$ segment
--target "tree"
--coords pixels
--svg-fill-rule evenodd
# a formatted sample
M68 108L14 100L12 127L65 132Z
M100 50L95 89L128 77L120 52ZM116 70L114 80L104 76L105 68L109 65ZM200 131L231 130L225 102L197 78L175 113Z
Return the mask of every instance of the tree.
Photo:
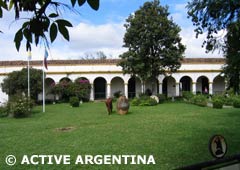
M60 95L63 101L69 101L70 97L74 97L72 96L78 97L79 100L85 101L89 101L90 97L90 92L91 86L88 80L83 78L79 78L74 81L76 82L71 82L64 80L55 85L51 87L51 92L56 95L56 94Z
M0 0L0 18L4 17L3 16L4 10L7 11L14 9L15 15L15 20L18 20L23 12L29 12L29 14L32 14L32 17L26 18L26 22L24 22L21 28L16 32L14 40L15 44L17 50L19 50L22 40L25 39L26 41L26 50L31 50L32 43L35 43L36 47L38 45L40 40L44 40L45 45L48 46L48 42L49 42L48 38L49 36L52 43L56 39L58 32L67 40L69 41L69 33L67 28L73 26L69 21L62 18L61 14L63 9L68 9L74 12L74 8L76 4L81 7L86 1L90 5L93 10L98 10L99 6L99 0L71 0L69 5L60 1L54 0ZM49 32L49 35L46 34Z
M204 42L203 41L203 46L206 46L206 50L207 52L223 47L222 39L223 38L216 35L219 31L227 29L230 24L237 21L239 22L240 20L240 2L237 0L227 0L229 1L223 0L191 0L193 1L189 2L187 6L188 10L188 15L191 19L193 23L196 27L195 31L196 33L196 37L197 37L205 32L207 32L207 36Z
M226 58L226 64L224 67L224 71L226 78L230 80L230 87L233 87L235 92L239 94L239 83L240 83L239 79L240 51L238 45L240 42L240 37L239 33L240 29L240 1L232 0L224 1L226 0L216 0L212 1L206 0L193 0L187 4L188 14L196 28L195 30L197 38L199 34L203 34L206 30L207 36L203 43L203 47L205 46L207 52L209 52L218 49L223 51ZM220 37L216 34L220 31L224 31L226 32L225 36Z
M240 22L235 22L237 23L233 23L228 26L228 32L226 36L226 43L224 52L226 59L226 65L224 66L224 70L225 76L229 81L229 86L233 88L235 93L239 94L240 90L239 88L240 82L240 66L239 68L240 62L240 48L239 44L240 40Z
M28 89L27 72L27 68L23 68L22 70L18 71L14 71L8 74L9 75L5 78L4 79L2 84L1 82L2 90L3 92L7 93L10 97L19 94L25 94L26 97ZM35 69L31 68L30 71L31 76L30 83L31 99L34 99L32 100L37 101L38 97L38 94L42 92L42 70Z
M107 59L107 55L102 51L97 51L99 52L96 52L97 59L103 59L101 60Z
M164 7L160 6L159 0L155 0L151 2L146 2L142 7L133 14L130 15L126 21L127 23L125 24L126 32L124 38L124 47L128 47L128 51L120 55L121 61L119 64L122 68L124 73L128 73L134 76L139 76L142 80L144 84L147 79L155 79L161 74L165 73L166 70L171 72L175 71L179 68L181 64L180 62L183 57L183 54L186 48L181 43L181 39L179 35L180 29L169 17L168 7Z

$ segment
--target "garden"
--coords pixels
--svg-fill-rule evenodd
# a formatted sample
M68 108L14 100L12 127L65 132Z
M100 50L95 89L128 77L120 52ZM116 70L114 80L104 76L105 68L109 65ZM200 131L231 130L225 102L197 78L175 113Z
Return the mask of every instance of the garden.
M240 126L239 122L240 118L240 110L231 106L221 109L217 109L210 107L201 107L205 100L209 103L209 99L200 95L197 97L186 92L184 99L175 101L163 99L163 95L158 105L149 97L143 95L138 99L133 99L130 106L129 113L125 115L119 115L116 111L116 103L113 103L114 111L111 115L107 115L107 110L103 102L85 102L77 107L73 107L68 103L51 104L46 106L46 113L41 112L41 106L36 106L32 108L32 113L26 118L16 119L9 117L4 117L0 118L0 127L1 131L0 142L1 147L0 164L0 169L13 169L17 170L24 169L119 169L172 169L214 159L208 151L208 143L210 138L215 134L221 134L226 138L228 146L227 156L238 154L240 150ZM70 155L74 158L78 155L153 155L155 160L156 164L144 165L123 165L75 165L73 161L70 165L21 165L20 161L23 155L36 155ZM5 157L8 155L15 155L17 160L16 164L12 167L5 164ZM233 103L236 99L232 99L229 103ZM215 100L213 96L211 101Z

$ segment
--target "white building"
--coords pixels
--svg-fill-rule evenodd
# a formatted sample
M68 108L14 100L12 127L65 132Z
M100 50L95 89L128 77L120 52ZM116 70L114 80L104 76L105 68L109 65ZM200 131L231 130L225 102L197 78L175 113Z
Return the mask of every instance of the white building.
M54 60L48 61L48 69L46 73L46 82L48 87L52 82L57 83L64 79L72 81L80 77L88 79L91 85L91 91L90 100L101 99L111 96L117 91L121 91L125 95L130 98L136 96L140 93L144 92L143 82L138 77L134 78L127 74L124 75L121 67L116 64L121 60L115 59L107 59L105 60ZM183 91L191 91L194 93L198 92L202 93L206 91L210 94L216 94L224 91L226 87L226 83L221 74L222 67L226 61L222 58L185 58L182 62L180 69L176 72L171 74L167 73L167 75L161 75L154 81L148 80L144 89L150 89L153 94L165 94L169 97L174 96L180 96ZM23 67L27 67L27 61L0 61L0 84L3 80L11 71L21 70ZM42 61L30 61L30 64L33 68L42 69ZM1 91L0 94L0 102L6 101L8 97L6 94Z

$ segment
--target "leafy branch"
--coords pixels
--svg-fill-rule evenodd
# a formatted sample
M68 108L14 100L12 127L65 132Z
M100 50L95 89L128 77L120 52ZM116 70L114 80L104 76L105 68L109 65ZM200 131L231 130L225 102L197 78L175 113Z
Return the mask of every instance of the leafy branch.
M47 45L49 41L47 37L50 37L50 42L53 43L56 39L58 32L69 42L70 38L68 28L73 26L70 21L64 19L59 16L60 7L68 7L73 13L75 5L81 6L87 2L93 10L99 10L99 0L70 0L71 4L72 5L68 5L57 1L49 0L0 0L0 18L4 17L3 16L3 10L8 11L14 8L15 14L15 20L18 20L20 18L21 12L25 11L32 12L33 16L23 23L20 29L16 33L14 38L14 42L17 50L19 51L21 43L25 38L26 42L26 50L31 50L31 46L34 42L37 47L40 40L44 40ZM47 10L50 6L54 6L54 12L47 14L48 10ZM49 35L46 34L49 33Z

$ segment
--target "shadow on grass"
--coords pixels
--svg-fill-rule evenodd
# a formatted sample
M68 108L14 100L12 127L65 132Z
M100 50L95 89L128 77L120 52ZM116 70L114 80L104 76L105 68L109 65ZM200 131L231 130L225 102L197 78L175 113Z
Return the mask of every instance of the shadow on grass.
M111 114L105 113L109 116L125 116L133 114L133 112L131 112L131 111L126 114L123 115L119 114L115 109Z

